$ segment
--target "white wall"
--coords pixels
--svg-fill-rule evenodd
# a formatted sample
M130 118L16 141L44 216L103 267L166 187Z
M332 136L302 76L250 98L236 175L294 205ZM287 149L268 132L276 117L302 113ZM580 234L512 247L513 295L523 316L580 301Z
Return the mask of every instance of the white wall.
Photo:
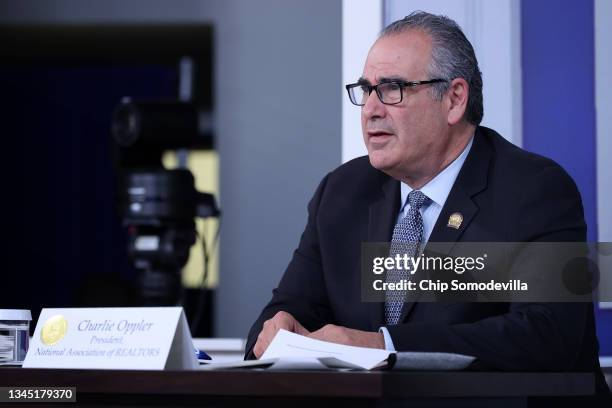
M598 241L612 241L612 172L610 162L612 155L612 100L612 48L609 43L612 38L612 3L608 0L595 0L595 55L596 71L595 76L596 90L597 170L598 196Z
M407 15L416 10L445 15L456 21L462 28L467 38L473 45L483 77L484 116L482 125L493 128L507 139L520 146L522 142L521 93L520 24L520 1L510 0L498 0L494 1L480 0L386 0L385 23L388 24Z
M612 37L612 3L608 0L595 0L595 46L596 124L597 135L596 139L597 161L597 200L598 242L612 242L612 173L610 160L612 152L612 101L612 49L609 42ZM612 293L612 276L608 274L602 274L600 284L608 293ZM600 305L604 307L612 308L612 302ZM612 267L608 260L608 273Z
M357 71L360 75L367 51L382 27L374 16L384 10L383 25L387 25L417 10L446 15L455 20L462 28L474 47L483 75L484 118L482 124L496 130L509 140L518 145L522 145L520 30L520 2L509 0L488 1L484 0L385 0L382 5L377 1L370 2L345 0L343 15L352 15L352 24L343 26L343 77ZM343 162L360 155L367 154L361 138L358 109L351 109L350 103L343 94L343 135L342 154ZM356 10L352 8L347 11L346 4L367 3Z
M363 142L360 121L360 108L352 104L348 98L344 85L355 82L362 75L364 63L370 47L375 40L383 25L383 0L342 0L342 86L340 90L342 103L342 163L368 153Z

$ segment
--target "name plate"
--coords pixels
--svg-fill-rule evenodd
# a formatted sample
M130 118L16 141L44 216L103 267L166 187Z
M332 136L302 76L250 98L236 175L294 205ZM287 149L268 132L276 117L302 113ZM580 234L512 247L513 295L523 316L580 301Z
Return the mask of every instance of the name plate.
M27 354L23 364L23 368L114 369L154 370L183 369L194 369L199 365L194 353L192 339L182 307L143 307L141 308L80 308L46 309L42 310Z

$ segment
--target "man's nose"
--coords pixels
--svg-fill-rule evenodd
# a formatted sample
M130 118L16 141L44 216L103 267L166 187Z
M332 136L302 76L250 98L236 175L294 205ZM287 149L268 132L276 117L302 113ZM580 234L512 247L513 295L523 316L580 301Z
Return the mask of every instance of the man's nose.
M380 100L375 90L373 90L369 96L368 96L364 105L362 108L362 113L366 118L383 117L386 113L386 106Z

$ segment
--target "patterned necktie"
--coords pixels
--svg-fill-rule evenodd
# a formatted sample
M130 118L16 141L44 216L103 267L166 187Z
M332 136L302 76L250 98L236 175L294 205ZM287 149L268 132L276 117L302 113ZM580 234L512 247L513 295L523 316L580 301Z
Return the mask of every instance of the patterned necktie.
M389 256L394 258L398 254L402 256L405 254L409 257L414 257L418 255L419 248L423 237L423 220L419 209L424 205L428 204L429 198L418 190L414 190L408 194L408 199L410 207L405 217L396 223L393 233ZM405 298L405 293L402 291L387 291L385 305L385 320L387 325L394 325L398 323ZM410 270L400 269L392 269L387 272L386 282L399 282L404 279L408 280L410 277Z

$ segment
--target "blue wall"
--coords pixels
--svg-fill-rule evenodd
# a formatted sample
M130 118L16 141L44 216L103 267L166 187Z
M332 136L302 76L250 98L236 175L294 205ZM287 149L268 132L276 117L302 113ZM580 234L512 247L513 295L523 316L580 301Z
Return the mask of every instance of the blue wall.
M121 225L120 214L117 210L113 146L110 130L113 109L126 94L135 98L173 98L176 94L178 78L176 65L155 65L63 64L50 62L31 64L0 64L0 107L5 145L3 163L8 170L3 173L2 186L8 197L4 204L8 207L3 218L3 233L10 239L11 245L4 258L3 284L8 288L27 288L27 290L5 290L0 299L0 308L28 308L36 321L42 307L129 306L133 296L131 289L136 283L136 273L128 259L126 231Z
M543 0L539 1L521 1L522 92L523 96L523 148L551 158L561 164L575 180L582 196L588 228L587 237L590 242L597 242L596 130L595 95L594 20L594 0ZM612 310L596 310L601 355L612 355Z

